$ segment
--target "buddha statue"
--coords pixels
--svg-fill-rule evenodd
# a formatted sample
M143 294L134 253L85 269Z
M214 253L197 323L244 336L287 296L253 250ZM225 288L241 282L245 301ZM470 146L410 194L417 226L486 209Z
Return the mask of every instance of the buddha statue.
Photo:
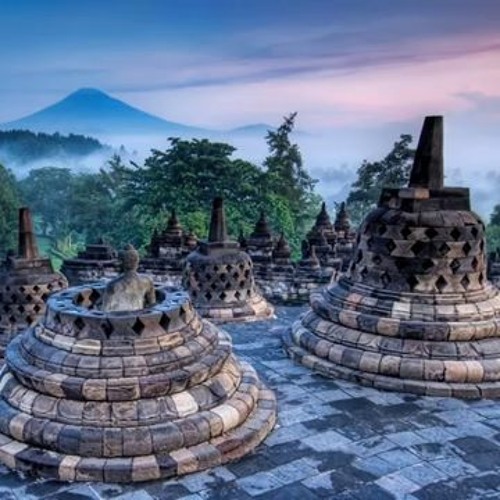
M148 276L137 273L139 262L139 255L133 246L129 244L120 255L123 274L112 280L107 284L103 295L102 304L102 310L107 312L114 311L127 311L140 310L155 304L155 292L153 282Z

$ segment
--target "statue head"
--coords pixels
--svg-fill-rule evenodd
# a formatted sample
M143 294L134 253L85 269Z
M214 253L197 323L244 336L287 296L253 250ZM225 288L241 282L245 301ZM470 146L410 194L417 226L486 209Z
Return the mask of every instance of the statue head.
M139 261L139 254L135 248L129 243L120 254L120 258L122 266L123 272L135 271L138 269Z

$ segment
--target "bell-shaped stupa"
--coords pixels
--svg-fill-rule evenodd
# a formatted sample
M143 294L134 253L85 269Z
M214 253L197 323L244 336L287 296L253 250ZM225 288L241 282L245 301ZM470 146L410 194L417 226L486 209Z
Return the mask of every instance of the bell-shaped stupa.
M258 291L255 284L252 261L249 255L241 250L237 242L229 240L227 234L225 216L222 198L216 198L213 203L208 241L201 242L196 250L187 256L184 273L184 286L188 291L193 302L198 311L203 317L215 322L248 321L267 319L273 316L274 309L262 296Z
M63 481L133 482L175 477L236 460L250 452L266 437L273 427L276 415L276 403L273 393L264 387L252 367L234 357L230 340L225 333L200 318L185 292L154 286L150 278L137 273L138 253L129 246L122 255L123 274L109 283L77 287L56 293L49 298L45 316L39 324L26 330L10 343L6 352L6 365L0 375L0 461L10 468Z
M443 117L426 117L420 138L408 188L383 188L378 206L367 216L359 230L356 247L349 271L337 284L311 294L311 309L285 333L284 340L286 349L291 357L326 376L343 378L380 388L430 395L470 398L500 398L500 291L487 281L484 224L470 208L469 189L443 187Z
M4 349L10 339L22 330L34 324L45 313L45 301L51 293L67 287L67 280L63 275L54 271L50 259L40 257L32 224L31 215L28 208L20 208L19 216L18 254L9 254L0 269L0 357L3 358Z

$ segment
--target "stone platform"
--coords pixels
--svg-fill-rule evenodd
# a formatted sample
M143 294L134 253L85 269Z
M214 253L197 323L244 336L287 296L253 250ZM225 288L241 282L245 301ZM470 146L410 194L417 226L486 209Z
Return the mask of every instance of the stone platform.
M156 287L156 304L136 311L103 311L98 306L104 296L105 286L75 287L53 295L48 301L46 314L41 322L15 338L7 347L5 366L0 374L0 461L10 468L63 481L137 482L179 476L237 460L254 449L270 432L275 422L276 406L274 394L263 386L252 367L234 357L229 337L213 325L201 320L185 293Z
M447 398L435 398L380 391L341 380L326 379L291 361L281 349L281 330L299 317L307 309L278 307L276 311L278 318L275 322L226 325L237 355L254 366L266 385L276 392L279 406L278 423L274 432L250 455L238 462L173 480L160 480L133 485L93 483L71 484L25 477L0 466L0 499L31 500L41 498L53 500L148 500L155 499L184 500L249 500L253 498L271 500L311 500L315 499L374 500L396 499L415 500L445 500L498 498L500 483L500 403L488 400L466 401Z

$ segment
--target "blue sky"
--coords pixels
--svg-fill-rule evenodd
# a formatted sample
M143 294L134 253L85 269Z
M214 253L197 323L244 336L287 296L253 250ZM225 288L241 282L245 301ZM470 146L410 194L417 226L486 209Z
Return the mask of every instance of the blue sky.
M81 87L97 87L144 110L170 120L219 130L251 123L277 124L290 111L298 111L298 127L309 132L325 134L322 144L303 144L307 164L337 184L348 183L361 159L381 157L401 132L417 134L424 114L444 114L446 118L446 154L451 181L462 184L473 183L475 195L486 214L500 192L500 170L497 147L500 128L500 0L250 0L0 0L0 122L14 120L46 106Z
M235 125L249 121L268 121L293 109L299 109L307 126L319 127L348 122L349 118L392 121L410 118L426 110L427 103L453 110L477 106L468 97L496 97L495 70L499 70L500 40L500 3L496 0L177 0L38 1L2 0L0 22L0 122L13 119L49 103L82 86L97 87L162 116L201 125ZM463 75L464 62L478 75ZM401 86L386 83L389 78L401 82ZM414 106L408 106L409 94L414 96ZM356 91L356 96L349 95L349 89ZM442 71L434 72L436 66L441 66Z

